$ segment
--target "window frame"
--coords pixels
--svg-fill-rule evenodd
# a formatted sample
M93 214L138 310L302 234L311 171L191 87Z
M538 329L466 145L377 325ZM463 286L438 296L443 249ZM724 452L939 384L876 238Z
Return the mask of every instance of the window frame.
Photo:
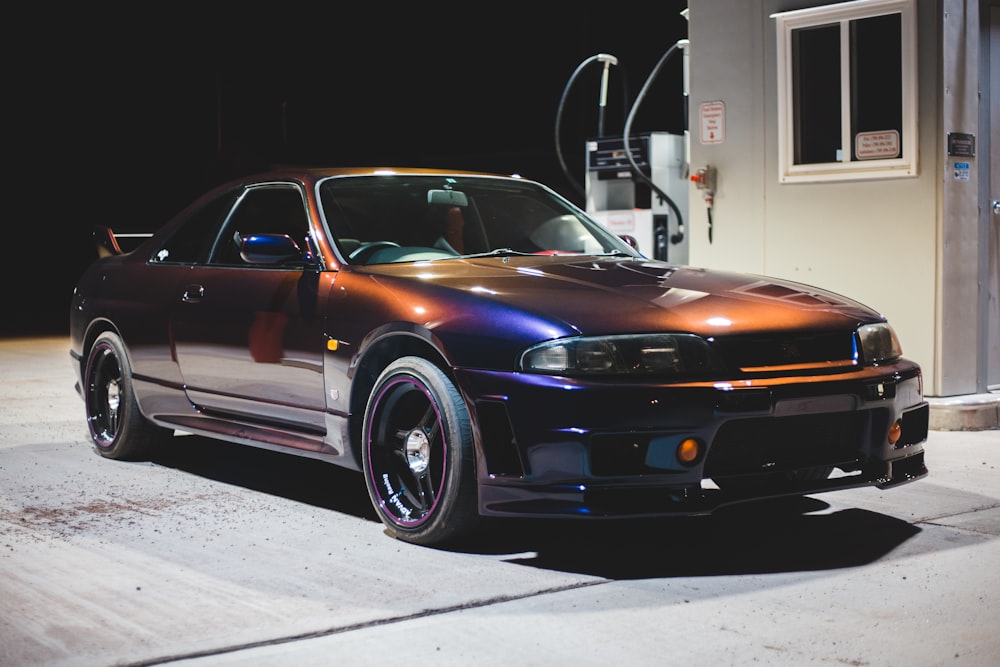
M233 232L276 234L285 233L302 247L309 250L309 237L311 233L303 190L297 183L290 181L270 181L247 185L233 202L219 229L205 263L208 266L244 269L248 268L281 269L302 269L301 261L297 261L269 264L255 264L243 261L231 261L231 256L239 253L239 249L235 247L232 236ZM289 206L286 211L280 211L278 219L267 220L267 224L258 225L256 229L246 230L237 229L235 225L246 222L246 206L261 206L255 201L259 198L273 197L275 192L291 192L302 208ZM296 215L294 223L302 223L296 233L302 232L302 237L293 237L287 228L287 215L301 213L301 220ZM265 198L264 206L272 205Z
M909 177L918 176L918 116L917 9L916 0L853 0L847 2L772 14L775 21L777 44L778 157L779 183L866 180ZM902 137L899 157L887 159L852 160L855 137L851 136L851 78L850 21L900 13ZM841 157L839 162L795 164L794 82L793 31L804 28L813 28L834 25L839 27L840 51Z

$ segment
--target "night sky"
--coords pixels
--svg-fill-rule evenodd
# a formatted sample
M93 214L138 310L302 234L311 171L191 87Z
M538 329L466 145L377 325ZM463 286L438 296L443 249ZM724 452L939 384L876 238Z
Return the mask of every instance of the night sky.
M8 175L4 282L13 296L0 323L0 334L67 332L68 304L77 276L96 257L90 235L95 224L132 231L154 230L205 189L231 178L279 164L434 166L518 173L547 183L577 203L584 204L574 185L584 182L584 141L597 135L600 65L586 65L567 90L572 75L588 56L608 52L620 60L612 70L604 134L620 134L632 103L670 46L687 35L683 1L627 2L402 3L398 4L286 3L264 11L252 4L130 4L111 9L77 5L6 10L5 147ZM684 130L681 59L679 52L660 69L633 120L632 133ZM555 115L565 93L559 141L572 175L563 174L555 147Z

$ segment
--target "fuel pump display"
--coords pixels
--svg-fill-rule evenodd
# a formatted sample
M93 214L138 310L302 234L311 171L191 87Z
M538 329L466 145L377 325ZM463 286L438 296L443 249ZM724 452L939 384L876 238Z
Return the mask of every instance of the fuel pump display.
M614 233L636 239L639 251L648 257L682 264L688 262L688 240L684 232L684 222L687 218L688 183L684 136L663 132L631 136L629 146L636 164L643 174L653 181L674 203L673 208L662 196L634 177L634 170L624 150L624 139L620 136L593 139L587 142L586 211Z

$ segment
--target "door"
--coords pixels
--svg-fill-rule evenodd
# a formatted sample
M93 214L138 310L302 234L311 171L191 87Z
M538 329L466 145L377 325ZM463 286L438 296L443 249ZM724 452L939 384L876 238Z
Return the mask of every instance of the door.
M251 421L321 434L325 432L325 411L323 361L325 342L321 304L324 300L322 276L315 266L305 266L297 259L284 264L252 264L240 255L241 238L254 234L287 234L302 247L309 228L300 190L286 183L248 189L224 224L207 264L190 268L179 286L180 296L171 318L174 349L190 401L206 411L225 413Z
M987 382L990 390L1000 390L1000 7L995 4L990 7L989 67L990 87L990 116L989 121L990 143L990 173L989 194L990 208L988 229L989 257L988 274L989 278L987 328L988 333L987 360L988 365Z

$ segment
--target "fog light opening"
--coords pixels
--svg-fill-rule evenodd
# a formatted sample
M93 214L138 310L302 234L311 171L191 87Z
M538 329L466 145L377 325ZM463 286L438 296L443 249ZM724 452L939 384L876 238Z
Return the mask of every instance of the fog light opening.
M698 461L701 457L703 449L700 441L694 438L686 438L678 444L676 452L677 460L684 465L691 465Z
M887 438L890 445L895 445L899 440L902 434L902 427L901 422L898 420L891 425L889 429Z

